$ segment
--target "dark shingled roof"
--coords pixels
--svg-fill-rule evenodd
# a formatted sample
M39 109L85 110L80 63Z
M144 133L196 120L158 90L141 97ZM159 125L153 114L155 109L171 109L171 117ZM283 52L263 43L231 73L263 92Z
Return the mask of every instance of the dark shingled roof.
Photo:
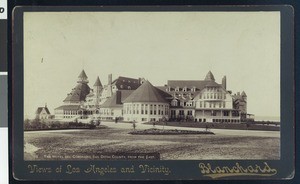
M79 106L81 105L64 105L60 106L54 109L57 110L77 110L84 109Z
M122 90L128 90L128 87L130 87L129 91L130 90L134 90L138 88L141 84L140 85L140 80L138 79L131 78L119 76L119 77L112 82L113 85L116 85L117 89Z
M149 81L145 81L144 83L124 100L124 103L133 102L156 102L167 103L167 101L163 95L161 90L158 89L152 85Z
M102 86L99 76L98 76L93 86Z
M134 90L119 90L115 93L109 98L100 106L103 108L118 107L122 107L122 102L132 93L133 93ZM120 98L118 102L117 96L119 92Z
M50 112L48 108L46 107L38 107L37 111L36 109L36 114L40 114L43 109L45 109L46 113L49 114L50 114Z
M85 101L86 97L90 92L90 87L85 83L78 83L75 88L73 88L72 92L68 94L68 95L63 102L76 102Z
M211 87L219 87L220 85L221 84L217 84L215 81L208 81L206 85L204 86Z

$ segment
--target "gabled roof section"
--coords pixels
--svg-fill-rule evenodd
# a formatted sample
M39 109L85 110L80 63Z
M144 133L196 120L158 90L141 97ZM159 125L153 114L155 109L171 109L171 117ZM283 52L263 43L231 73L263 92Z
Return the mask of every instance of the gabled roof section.
M119 90L115 93L109 98L100 106L103 108L108 108L119 107L123 107L122 105L124 100L132 93L135 91L133 90ZM119 98L121 99L118 99Z
M98 76L93 86L98 86L102 87L102 84L100 80L99 76Z
M79 109L85 110L79 106L81 105L63 105L61 106L60 106L54 109L57 110L81 110Z
M174 88L179 87L181 89L185 87L189 90L193 89L195 86L196 90L196 91L200 91L206 87L208 85L220 85L213 81L194 80L168 80L168 83L166 88L165 86L165 89L168 88L169 85L172 89L176 89ZM163 89L163 87L160 87L160 89Z
M154 102L167 103L167 101L164 97L161 90L158 89L152 85L149 81L145 81L143 84L124 100L124 103L128 102Z
M114 85L116 85L117 89L122 90L134 90L138 88L141 84L139 79L137 79L126 77L124 77L120 76L111 83Z
M44 108L46 112L48 114L50 114L50 112L48 108L46 107L38 107L37 111L36 109L36 114L40 114L41 113Z
M214 81L208 81L206 85L204 86L209 87L219 87L222 86Z
M206 76L205 79L205 81L215 81L214 75L213 75L211 71L209 71Z

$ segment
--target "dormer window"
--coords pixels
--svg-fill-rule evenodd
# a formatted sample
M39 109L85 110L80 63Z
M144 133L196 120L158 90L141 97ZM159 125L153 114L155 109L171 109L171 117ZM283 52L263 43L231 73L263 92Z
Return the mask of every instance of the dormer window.
M131 90L131 88L132 87L128 86L128 89Z
M193 92L197 91L196 90L196 87L193 86L191 90Z
M171 105L173 106L177 106L177 100L173 99L175 100L172 100Z
M183 90L183 92L186 92L187 91L187 87L184 87Z
M120 85L120 88L123 89L123 85Z
M166 89L166 91L171 91L171 87L169 85Z
M179 91L179 87L177 87L176 86L175 91Z

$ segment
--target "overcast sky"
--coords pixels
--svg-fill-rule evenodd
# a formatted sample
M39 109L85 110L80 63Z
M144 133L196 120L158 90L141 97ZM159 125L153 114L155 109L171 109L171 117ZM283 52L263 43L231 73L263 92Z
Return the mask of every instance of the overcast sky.
M77 78L83 67L88 75L91 87L99 75L102 84L107 84L107 74L112 73L113 79L119 76L134 77L134 78L143 77L147 79L154 85L164 85L169 80L203 80L210 69L214 75L217 83L221 83L222 76L227 75L227 89L236 92L244 90L248 96L248 113L252 113L258 116L280 116L280 12L274 12L25 12L24 17L24 111L25 116L33 116L37 107L47 104L51 113L54 113L54 109L62 104L65 97L76 84Z

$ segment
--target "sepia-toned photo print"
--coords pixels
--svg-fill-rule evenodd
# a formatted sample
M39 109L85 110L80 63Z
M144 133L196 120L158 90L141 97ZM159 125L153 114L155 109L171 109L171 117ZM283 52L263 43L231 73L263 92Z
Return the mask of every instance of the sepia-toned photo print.
M76 12L58 11L47 12L24 12L24 123L24 160L165 160L280 160L280 12L272 11L168 11L80 11Z

